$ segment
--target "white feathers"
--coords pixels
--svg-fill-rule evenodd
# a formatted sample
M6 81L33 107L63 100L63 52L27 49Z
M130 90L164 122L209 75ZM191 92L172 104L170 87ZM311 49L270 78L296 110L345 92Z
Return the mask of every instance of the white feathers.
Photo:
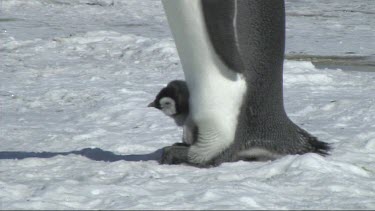
M172 98L168 97L162 97L159 102L160 104L161 110L165 115L170 116L171 116L177 113L176 108L176 104L174 100Z
M167 14L168 20L173 34L184 71L185 76L190 92L190 111L193 119L199 128L198 141L189 149L189 161L195 163L203 163L211 159L226 148L233 142L237 123L237 119L246 89L246 83L242 76L229 69L219 58L213 48L207 33L199 0L163 0L164 8Z
M241 159L252 159L254 158L258 160L258 161L269 160L274 160L278 158L282 157L282 155L277 153L274 153L268 150L260 148L250 148L252 149L245 150L238 153L238 157Z

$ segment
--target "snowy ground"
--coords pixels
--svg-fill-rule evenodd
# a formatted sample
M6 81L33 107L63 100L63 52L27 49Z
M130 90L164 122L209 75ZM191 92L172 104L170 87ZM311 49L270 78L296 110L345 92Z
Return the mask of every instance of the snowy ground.
M0 209L375 209L375 67L369 67L373 72L344 71L337 69L317 69L311 62L285 61L285 103L288 114L297 123L323 141L333 144L334 149L328 158L312 154L288 156L272 162L249 162L226 163L216 168L200 169L188 166L175 166L159 165L155 160L159 154L158 149L180 140L182 131L160 112L146 107L160 89L171 80L183 77L175 47L159 0L27 0L0 0ZM328 1L288 0L287 5L287 52L300 54L374 57L375 2L370 0L332 0Z

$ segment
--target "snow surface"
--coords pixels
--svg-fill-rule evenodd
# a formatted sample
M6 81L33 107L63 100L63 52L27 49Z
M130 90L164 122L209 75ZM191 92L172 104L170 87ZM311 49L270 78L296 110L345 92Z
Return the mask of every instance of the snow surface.
M289 117L321 140L333 144L332 156L324 157L314 154L287 156L272 162L246 162L226 163L216 168L200 169L184 165L174 166L160 165L156 162L161 148L181 140L182 131L174 125L173 120L146 106L159 90L171 80L184 78L160 1L116 0L0 0L0 209L375 209L375 72L344 71L337 69L319 69L309 62L286 61L284 78L285 104ZM354 55L374 55L374 43L370 35L374 32L374 1L367 0L361 1L336 0L324 1L300 1L288 0L287 4L288 20L288 52L312 53L318 55L340 55L350 51ZM352 9L352 22L341 22L350 19L343 11L347 7ZM343 42L339 47L333 44L335 35ZM353 34L341 33L346 27L352 27ZM318 29L306 27L320 24L324 26ZM330 45L321 44L328 40Z

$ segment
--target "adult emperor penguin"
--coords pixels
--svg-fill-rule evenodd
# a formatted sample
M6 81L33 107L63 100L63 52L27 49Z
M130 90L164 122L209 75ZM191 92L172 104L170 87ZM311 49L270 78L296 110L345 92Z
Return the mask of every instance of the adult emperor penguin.
M190 115L189 108L189 91L186 82L181 80L174 80L169 82L166 87L162 88L156 96L153 102L151 102L147 107L153 107L158 109L162 111L166 115L172 118L179 127L180 125L183 129L183 136L182 140L185 146L193 144L197 138L197 128L192 119ZM178 143L174 145L181 145L181 143Z
M196 142L191 147L177 146L171 146L164 149L161 163L170 164L175 164L184 162L204 167L238 160L273 159L289 154L301 154L311 152L326 155L330 148L328 144L320 141L292 122L288 117L284 109L283 100L283 66L285 42L285 15L284 0L162 0L167 17L177 48L190 94L190 111L192 118L199 130Z

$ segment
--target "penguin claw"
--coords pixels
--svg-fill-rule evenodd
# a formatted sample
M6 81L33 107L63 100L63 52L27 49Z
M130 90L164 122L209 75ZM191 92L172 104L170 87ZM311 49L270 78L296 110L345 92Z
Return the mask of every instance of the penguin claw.
M163 148L163 152L160 160L159 163L162 164L174 165L178 164L187 163L188 161L188 147L186 146L177 145L174 145L166 147Z

